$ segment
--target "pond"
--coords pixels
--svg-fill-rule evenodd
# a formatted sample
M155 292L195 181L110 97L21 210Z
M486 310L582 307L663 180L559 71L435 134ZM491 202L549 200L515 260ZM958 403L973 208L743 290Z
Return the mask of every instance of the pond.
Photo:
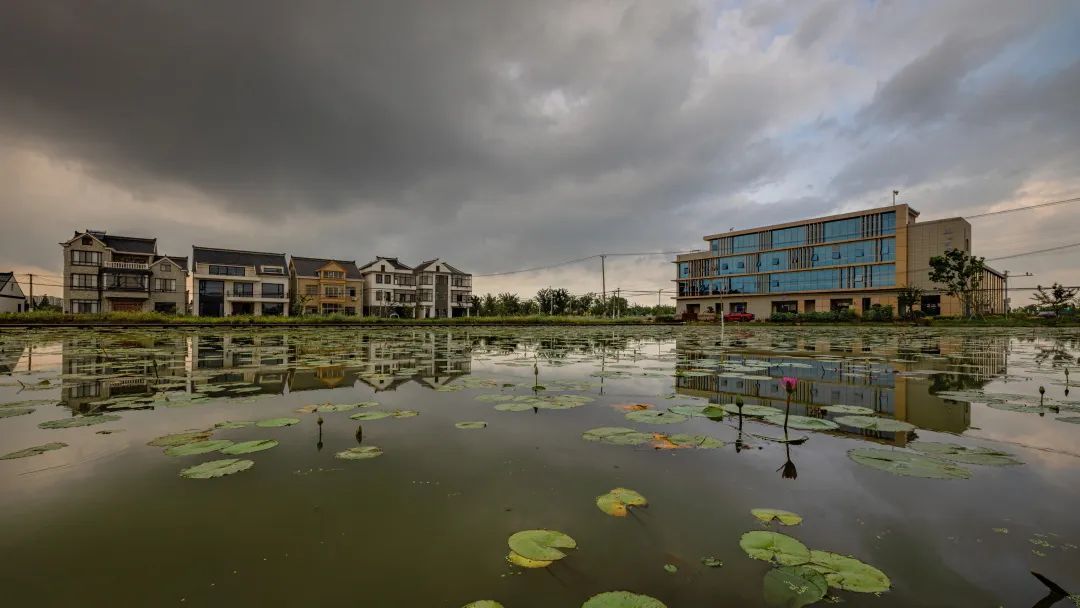
M1050 591L1080 592L1080 396L1078 364L1080 337L1075 331L734 327L598 327L3 330L0 342L0 573L9 605L91 605L440 606L573 607L799 606L840 602L861 606L1073 606L1077 600Z

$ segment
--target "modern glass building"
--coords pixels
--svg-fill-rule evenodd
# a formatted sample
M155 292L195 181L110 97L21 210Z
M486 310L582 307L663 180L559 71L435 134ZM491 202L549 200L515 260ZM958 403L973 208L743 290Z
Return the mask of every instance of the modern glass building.
M961 314L959 301L944 295L928 278L930 258L952 248L971 251L971 226L963 217L917 223L918 212L905 204L705 236L709 250L676 257L677 313L706 319L719 313L750 312L763 319L776 312L807 312L849 309L861 315L876 305L897 307L897 289L914 284L925 291L921 308L927 314ZM983 277L983 306L988 313L1004 312L1005 276L991 270Z

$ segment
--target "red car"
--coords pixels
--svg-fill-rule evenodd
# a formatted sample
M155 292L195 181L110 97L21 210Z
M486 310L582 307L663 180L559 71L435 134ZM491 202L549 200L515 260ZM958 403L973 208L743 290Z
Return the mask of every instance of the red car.
M733 322L752 321L756 318L754 314L746 312L732 312L724 315L724 322Z

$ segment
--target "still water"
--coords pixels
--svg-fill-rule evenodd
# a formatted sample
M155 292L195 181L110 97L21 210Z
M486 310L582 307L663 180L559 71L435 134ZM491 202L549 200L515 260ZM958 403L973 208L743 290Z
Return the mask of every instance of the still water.
M820 601L856 606L1047 606L1049 590L1031 570L1074 594L1080 589L1080 388L1069 390L1066 368L1080 384L1080 337L1076 331L780 328L574 328L75 330L0 331L0 456L42 445L56 449L0 461L0 575L6 606L459 606L487 598L510 608L580 606L592 595L617 589L648 595L671 607L800 605L817 598L772 592L765 585L777 565L750 557L739 542L748 531L778 531L811 549L849 555L887 575L891 589L871 594L830 586ZM526 569L507 562L509 536L530 529L558 530L577 542L547 568ZM597 507L597 497L619 487L635 490L649 502L615 518ZM248 469L209 479L182 477L180 471L222 458L251 462ZM755 508L785 509L803 517L799 525L764 524L750 513ZM228 445L257 440L267 449L229 456ZM202 441L226 450L186 454L184 444ZM158 439L189 430L194 437ZM914 457L913 469L892 459ZM375 458L342 459L350 451Z

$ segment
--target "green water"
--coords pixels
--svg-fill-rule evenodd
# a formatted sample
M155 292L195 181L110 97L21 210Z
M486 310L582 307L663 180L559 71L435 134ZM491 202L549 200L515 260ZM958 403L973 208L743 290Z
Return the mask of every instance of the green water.
M34 456L0 461L0 576L7 606L458 606L488 598L512 608L580 605L594 594L617 589L648 595L671 607L763 606L763 580L774 565L748 557L738 542L745 531L774 529L812 548L851 555L887 574L892 588L877 595L830 588L826 600L853 606L1035 606L1049 592L1031 571L1080 594L1080 431L1080 388L1067 393L1065 368L1079 384L1077 332L987 330L758 328L574 328L0 331L0 411L33 408L34 412L0 417L0 455L58 441L68 446ZM680 405L744 403L788 408L781 377L797 378L789 414L835 421L821 406L842 404L870 408L877 416L912 423L914 431L884 432L842 426L834 431L788 430L788 445L781 426L745 416L699 417L664 425L628 420L623 406L646 403L653 412ZM1007 466L960 464L968 479L930 479L902 476L856 463L848 450L878 448L916 454L921 442L945 442L1006 452L1024 464ZM213 440L275 439L280 445L254 454L170 456L147 443L165 434L282 417L299 418L295 426L213 429ZM508 537L517 531L540 528L563 531L578 543L548 568L525 569L506 563ZM597 508L595 498L619 486L647 496L649 506L615 518ZM252 460L252 468L220 479L183 479L180 470L222 457ZM624 427L659 436L638 445L612 445L581 438L596 427ZM805 518L797 527L765 526L749 513L756 507L787 509ZM676 433L712 437L725 443L717 449L662 449ZM73 428L38 428L43 422L100 414L117 415L119 420ZM342 460L334 454L357 446L383 449L376 459ZM353 413L415 410L418 416L353 421ZM345 412L298 413L305 405L369 403ZM486 429L457 429L462 421L485 421ZM724 566L701 565L711 555Z

